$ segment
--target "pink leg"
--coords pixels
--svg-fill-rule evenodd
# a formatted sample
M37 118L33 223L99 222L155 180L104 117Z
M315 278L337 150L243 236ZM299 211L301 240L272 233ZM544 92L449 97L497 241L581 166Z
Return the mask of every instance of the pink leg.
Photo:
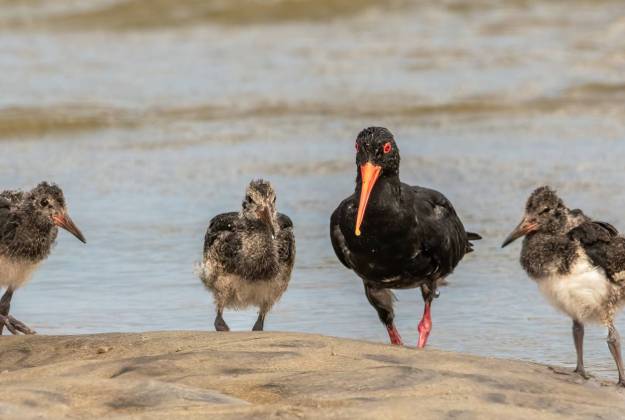
M392 346L393 345L403 345L403 343L401 337L394 324L387 325L387 329Z
M423 317L420 322L418 326L419 335L419 339L417 347L419 348L423 348L426 346L427 340L431 331L432 325L430 306L431 302L426 300L425 304Z

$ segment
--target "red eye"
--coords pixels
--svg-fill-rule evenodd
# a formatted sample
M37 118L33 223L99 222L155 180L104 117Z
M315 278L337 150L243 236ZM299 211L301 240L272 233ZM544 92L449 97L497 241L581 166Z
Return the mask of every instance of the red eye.
M383 148L383 152L386 154L390 152L391 152L392 148L392 144L389 142L388 142L384 144Z
M358 142L357 141L355 144L355 149L358 153L360 146Z

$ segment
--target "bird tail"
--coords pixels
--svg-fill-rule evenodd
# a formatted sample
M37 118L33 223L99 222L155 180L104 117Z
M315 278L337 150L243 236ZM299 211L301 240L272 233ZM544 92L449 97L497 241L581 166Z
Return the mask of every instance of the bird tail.
M471 232L466 232L467 238L466 249L466 253L470 253L474 251L473 248L473 244L469 241L481 240L482 238L479 234Z
M480 235L476 233L470 232L466 232L467 236L467 238L469 241L474 240L480 240L482 239L481 235Z

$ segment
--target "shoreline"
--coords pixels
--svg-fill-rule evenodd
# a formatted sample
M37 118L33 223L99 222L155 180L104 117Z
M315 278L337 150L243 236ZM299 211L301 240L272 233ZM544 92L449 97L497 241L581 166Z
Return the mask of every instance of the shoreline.
M529 418L621 418L625 412L625 390L600 379L583 380L565 370L535 363L484 357L431 349L424 350L308 334L282 333L166 331L138 333L111 333L71 336L0 336L0 417L4 419L54 418L63 417L202 418L213 415L223 418L406 418Z

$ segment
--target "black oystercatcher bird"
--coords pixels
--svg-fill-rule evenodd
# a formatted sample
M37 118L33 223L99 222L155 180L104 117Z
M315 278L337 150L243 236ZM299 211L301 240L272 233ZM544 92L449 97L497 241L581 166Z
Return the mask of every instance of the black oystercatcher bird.
M0 286L6 287L6 291L0 300L0 335L5 325L11 333L34 334L34 331L21 322L9 315L10 305L14 291L26 283L30 278L32 273L49 254L58 232L58 227L62 227L74 235L85 244L85 238L68 215L65 201L62 190L58 186L43 182L29 192L15 191L5 191L0 194Z
M612 225L594 220L584 215L582 210L569 210L553 189L545 186L535 190L528 199L523 220L505 240L502 247L525 235L522 247L520 261L523 268L532 279L536 281L540 290L548 299L552 305L569 316L573 321L572 331L577 355L577 365L575 372L587 379L583 361L584 324L588 322L603 323L608 329L607 343L618 368L620 386L625 386L625 375L621 354L620 337L614 325L614 319L617 311L625 302L625 240Z
M203 262L200 272L200 277L206 288L213 293L217 312L214 324L217 331L230 331L223 317L224 308L242 309L251 306L259 307L259 316L252 330L263 331L265 316L286 290L290 279L295 257L295 241L293 233L293 225L289 217L275 211L276 195L270 183L263 180L254 180L248 186L241 211L219 214L211 220L205 237Z
M438 296L437 288L454 269L466 253L471 252L472 244L468 241L480 239L479 235L466 232L451 203L438 191L402 183L399 178L400 154L392 134L386 128L370 127L359 133L355 143L357 172L355 193L343 201L331 216L330 232L333 248L340 261L362 278L367 298L386 327L392 344L402 344L401 338L394 325L393 295L390 289L396 289L420 287L425 304L423 317L418 326L419 336L418 348L424 347L431 330L430 306L434 297Z

